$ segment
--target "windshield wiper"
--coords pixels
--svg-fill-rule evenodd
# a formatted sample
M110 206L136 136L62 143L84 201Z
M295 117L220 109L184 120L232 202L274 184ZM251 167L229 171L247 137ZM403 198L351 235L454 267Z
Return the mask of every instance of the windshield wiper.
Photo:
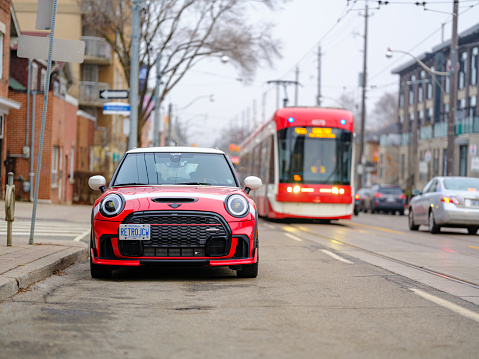
M211 185L210 183L200 182L202 183L198 182L180 182L182 183L177 183L177 185Z

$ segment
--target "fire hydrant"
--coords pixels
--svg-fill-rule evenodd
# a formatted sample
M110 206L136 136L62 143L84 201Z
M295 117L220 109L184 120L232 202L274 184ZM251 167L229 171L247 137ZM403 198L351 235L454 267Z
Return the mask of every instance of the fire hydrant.
M15 201L15 185L13 185L13 173L9 171L8 176L8 184L6 185L5 208L5 219L7 223L7 246L12 246L12 222L14 221Z

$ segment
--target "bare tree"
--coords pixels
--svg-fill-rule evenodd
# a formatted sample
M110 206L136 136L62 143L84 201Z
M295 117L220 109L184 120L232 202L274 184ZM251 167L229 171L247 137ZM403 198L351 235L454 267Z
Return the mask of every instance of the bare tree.
M161 72L163 84L160 93L161 101L176 86L193 66L203 59L213 56L227 56L245 79L252 79L258 66L264 63L271 65L274 58L279 57L280 43L271 36L272 25L267 23L255 24L249 23L247 14L254 10L259 11L263 8L274 9L281 3L289 0L162 0L142 2L139 61L140 66L146 67L146 84L157 75L154 70L157 56L161 56ZM83 0L84 18L84 25L106 39L118 56L126 77L130 82L131 26L131 2L126 0ZM148 86L139 87L139 103L145 106L139 106L138 121L138 137L142 133L141 129L152 111L152 96L147 96Z
M374 109L369 117L370 121L369 124L368 129L376 131L380 130L389 126L397 122L398 101L396 93L384 93L379 99L376 103Z

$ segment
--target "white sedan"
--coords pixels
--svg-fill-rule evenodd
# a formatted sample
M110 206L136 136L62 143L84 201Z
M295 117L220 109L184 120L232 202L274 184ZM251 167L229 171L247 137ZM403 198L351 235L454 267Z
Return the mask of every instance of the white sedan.
M467 177L435 177L428 182L421 192L413 191L414 196L409 205L409 228L417 231L420 225L427 225L430 233L438 233L441 227L456 227L467 228L469 234L476 234L479 228L479 178Z

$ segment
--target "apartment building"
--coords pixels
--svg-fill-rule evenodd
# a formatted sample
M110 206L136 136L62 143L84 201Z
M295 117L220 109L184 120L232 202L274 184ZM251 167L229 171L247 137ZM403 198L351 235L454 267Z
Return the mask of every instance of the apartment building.
M380 139L378 178L379 183L395 182L405 189L422 188L434 175L447 175L447 129L449 116L455 116L454 162L453 175L479 177L479 157L477 148L479 144L478 72L479 46L479 24L459 34L456 69L457 73L457 111L453 115L450 110L450 77L445 74L450 72L450 40L436 46L432 50L417 57L427 67L423 66L414 58L393 70L391 73L399 75L399 90L398 131L394 134L383 135ZM396 179L386 176L391 173L397 173ZM446 75L437 75L438 72ZM386 158L392 159L386 162Z

